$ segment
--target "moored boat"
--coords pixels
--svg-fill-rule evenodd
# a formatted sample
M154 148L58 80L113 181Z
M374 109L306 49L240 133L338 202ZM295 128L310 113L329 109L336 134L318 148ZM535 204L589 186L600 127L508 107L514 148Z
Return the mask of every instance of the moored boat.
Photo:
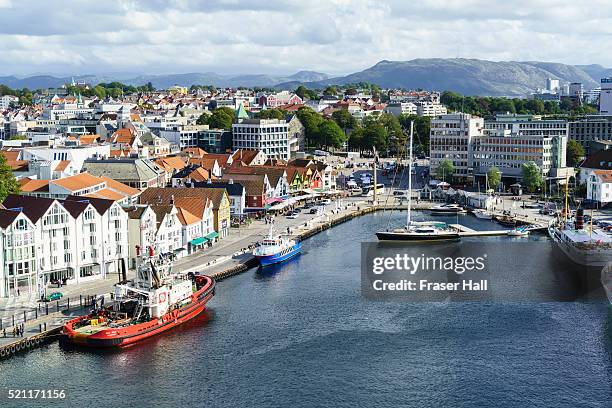
M413 227L400 229L396 229L391 231L380 231L376 233L377 238L382 241L432 241L455 240L460 240L459 232L448 229L447 230L429 226L430 227L424 226L422 227Z
M205 310L207 302L215 295L215 280L209 276L192 274L186 275L172 273L172 261L170 257L156 256L150 247L149 255L137 268L137 277L132 281L123 282L116 285L112 304L108 307L98 306L90 314L70 320L62 328L62 340L73 344L94 347L125 347L173 328L192 319Z
M286 261L296 256L301 252L302 244L300 241L272 235L272 227L268 236L263 241L259 242L253 252L253 254L258 260L261 266L266 266Z
M376 235L379 241L404 241L406 242L427 241L458 240L460 236L458 232L449 228L445 223L433 222L415 222L411 220L412 184L412 178L410 175L408 186L407 215L406 223L405 227L397 229L377 232ZM409 174L412 175L413 129L413 123L411 122L409 153Z
M431 208L430 211L431 215L449 215L464 214L467 212L464 208L457 204L445 204L441 205L438 205Z
M476 209L472 211L472 212L474 216L480 219L488 220L492 220L493 218L493 214L483 209Z
M519 227L511 229L507 233L507 235L513 237L524 237L529 235L529 230L523 227Z

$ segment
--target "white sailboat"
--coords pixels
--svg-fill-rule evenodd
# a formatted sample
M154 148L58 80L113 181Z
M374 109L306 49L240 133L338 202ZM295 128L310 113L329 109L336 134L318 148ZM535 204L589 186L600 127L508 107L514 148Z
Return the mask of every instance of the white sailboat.
M406 227L388 231L380 231L375 234L380 241L428 241L451 240L458 240L460 237L457 231L452 230L440 227L440 225L435 223L425 224L412 222L411 217L412 187L412 172L413 150L413 141L414 123L411 121L409 148L409 173Z

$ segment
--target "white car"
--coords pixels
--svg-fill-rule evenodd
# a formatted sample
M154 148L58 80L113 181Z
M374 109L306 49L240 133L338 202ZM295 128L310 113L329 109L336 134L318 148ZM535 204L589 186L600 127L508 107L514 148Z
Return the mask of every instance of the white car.
M332 203L333 202L329 199L323 199L325 200L321 200L320 204L323 205L328 205Z
M286 217L289 219L297 219L299 217L299 213L298 213L295 212L290 214Z

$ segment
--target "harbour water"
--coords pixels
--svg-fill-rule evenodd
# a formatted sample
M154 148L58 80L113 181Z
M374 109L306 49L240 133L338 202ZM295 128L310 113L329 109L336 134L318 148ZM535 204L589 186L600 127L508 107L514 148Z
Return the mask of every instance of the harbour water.
M406 215L401 213L380 213L355 219L304 241L303 254L286 264L262 270L253 270L221 282L208 312L181 328L122 351L97 352L62 348L58 343L0 362L0 388L65 388L71 406L94 406L319 407L408 407L441 406L463 407L484 406L511 407L610 407L612 399L612 321L609 307L603 299L560 301L414 303L367 301L360 294L360 241L374 240L374 232L391 224L400 225ZM569 264L550 270L550 258L556 257L548 237L529 237L541 255L525 254L509 237L480 238L484 245L504 246L512 262L498 264L498 272L522 278L508 281L508 289L541 285L547 289L574 281L575 268ZM460 215L459 222L475 229L501 228L494 223ZM61 402L14 401L6 405L1 406L60 406ZM456 223L456 217L435 219Z

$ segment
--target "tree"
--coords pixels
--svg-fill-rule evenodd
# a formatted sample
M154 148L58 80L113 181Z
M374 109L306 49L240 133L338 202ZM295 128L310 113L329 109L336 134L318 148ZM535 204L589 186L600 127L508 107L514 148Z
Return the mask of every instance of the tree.
M256 118L261 119L277 119L281 120L285 118L286 112L278 109L266 109L259 112L255 115Z
M576 167L581 159L585 156L585 150L577 141L572 139L568 141L567 145L566 156L567 165L571 167Z
M323 95L328 96L333 96L337 95L338 91L336 87L337 86L329 86L323 91Z
M338 126L344 130L353 129L356 127L357 123L356 119L348 112L348 110L341 109L333 112L331 117Z
M386 151L387 147L388 139L388 135L387 131L383 125L377 121L371 121L364 126L363 137L363 148L371 150L374 146L381 152Z
M441 181L446 181L447 179L451 179L455 171L454 166L452 161L448 159L443 159L439 164L436 170L436 178L443 180Z
M346 142L347 138L345 134L335 121L326 119L319 125L319 136L320 142L322 142L324 146L332 146L337 148L341 147Z
M531 161L530 162L524 163L522 167L522 172L523 182L525 186L529 192L535 192L539 188L540 188L543 182L541 170L540 169L535 162Z
M313 100L318 98L318 95L316 91L312 90L309 89L302 85L301 85L293 92L297 95L303 100L308 99Z
M501 172L498 168L493 166L489 168L487 172L488 184L487 188L490 189L495 189L496 186L500 183L501 179Z
M319 127L323 121L322 116L313 110L307 107L301 107L297 112L298 118L304 127L307 144L313 146L320 146L321 142L319 136Z
M0 154L0 201L2 201L10 194L18 194L20 191L20 187L12 172L11 167L7 163L5 156L2 154Z
M218 129L231 130L235 115L235 113L233 109L226 107L222 107L213 110L211 114L203 113L198 119L196 123L202 125L206 124L212 129Z

